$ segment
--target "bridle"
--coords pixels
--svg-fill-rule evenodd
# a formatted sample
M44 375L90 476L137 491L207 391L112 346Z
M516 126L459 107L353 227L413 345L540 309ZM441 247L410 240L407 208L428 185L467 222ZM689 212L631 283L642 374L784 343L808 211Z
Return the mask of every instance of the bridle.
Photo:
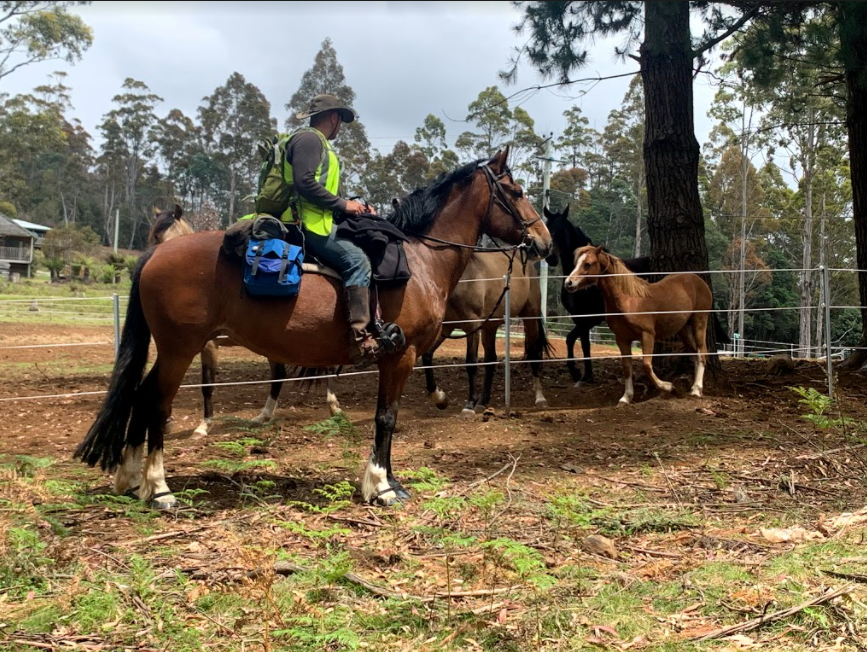
M511 266L515 255L520 251L522 255L522 262L526 263L526 250L530 241L529 228L537 222L542 220L542 216L530 221L523 220L517 210L506 198L506 192L500 180L507 176L511 176L511 170L506 166L505 170L498 175L493 172L490 166L490 161L479 163L478 168L483 171L490 191L490 195L485 217L482 222L482 231L486 231L491 219L494 205L496 204L511 217L521 230L521 243L517 245L511 245L503 247L485 247L478 245L468 245L445 240L422 234L408 233L421 239L459 248L470 249L476 252L493 252L512 253L509 271L511 272Z
M469 245L452 242L421 234L411 234L421 239L459 248L470 249L474 252L501 252L509 258L507 281L497 301L488 315L478 326L460 336L444 336L445 339L462 339L474 334L483 328L491 319L510 289L510 282L515 258L520 251L522 265L526 265L528 259L527 254L528 243L530 239L529 228L537 222L543 220L541 216L529 221L524 221L512 203L506 200L506 192L500 180L507 176L511 176L511 170L506 166L503 172L496 176L490 166L490 161L486 161L478 166L484 172L490 193L488 205L485 217L482 222L482 232L486 231L489 226L495 203L508 214L521 229L521 244L502 247L485 247L478 245Z

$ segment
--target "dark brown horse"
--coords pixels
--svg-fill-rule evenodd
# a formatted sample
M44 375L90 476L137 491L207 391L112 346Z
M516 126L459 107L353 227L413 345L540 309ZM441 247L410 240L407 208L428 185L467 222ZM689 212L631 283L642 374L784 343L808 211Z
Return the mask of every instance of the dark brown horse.
M135 272L119 352L108 393L95 421L74 454L87 464L115 471L115 490L122 493L130 486L137 486L136 496L159 507L171 507L177 502L166 484L163 460L164 423L171 414L173 400L190 364L207 342L221 332L263 357L285 364L319 368L352 364L341 283L327 275L306 273L298 296L290 299L256 299L244 291L242 262L222 252L223 231L207 231L169 240L143 255ZM383 319L402 328L406 346L379 360L379 388L375 420L375 440L361 486L365 501L388 505L410 497L394 476L391 464L391 446L401 394L418 356L432 347L440 333L449 295L457 285L482 232L514 246L525 245L534 256L545 257L552 251L551 235L507 167L508 147L490 159L475 162L440 176L402 201L398 209L387 218L411 238L404 246L413 276L404 286L381 291L379 298ZM157 360L142 382L151 336L157 349ZM145 440L149 446L146 460L142 460Z

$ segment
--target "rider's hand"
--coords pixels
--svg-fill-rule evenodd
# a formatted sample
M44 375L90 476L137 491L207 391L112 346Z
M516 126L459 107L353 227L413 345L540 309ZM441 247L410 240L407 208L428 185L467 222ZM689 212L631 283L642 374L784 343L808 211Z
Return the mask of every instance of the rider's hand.
M355 200L347 200L346 207L343 212L355 215L367 212L368 208L363 204Z

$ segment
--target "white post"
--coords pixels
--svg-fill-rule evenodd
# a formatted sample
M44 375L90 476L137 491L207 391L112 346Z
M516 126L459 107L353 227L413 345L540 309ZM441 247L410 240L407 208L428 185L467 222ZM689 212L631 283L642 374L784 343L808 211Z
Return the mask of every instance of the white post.
M510 346L511 342L510 335L511 324L510 287L510 275L508 272L504 277L505 295L504 293L505 311L505 363L504 382L505 406L506 418L509 418L511 413L510 388Z
M825 322L824 326L825 336L826 362L828 389L828 393L829 397L833 397L834 389L833 375L832 352L830 314L830 283L829 279L830 273L828 267L823 265L821 268L823 276L824 298L824 314Z
M120 337L120 316L119 295L116 293L112 295L113 305L114 329L115 361L117 360L119 355Z
M119 208L117 208L116 211L114 230L113 252L117 255L118 250L119 228Z
M550 181L553 156L553 132L551 132L545 144L545 156L543 170L543 220L547 223L544 217L544 208L548 208L550 201ZM547 261L543 259L540 264L541 315L542 323L542 327L545 328L547 317L548 272L548 265Z

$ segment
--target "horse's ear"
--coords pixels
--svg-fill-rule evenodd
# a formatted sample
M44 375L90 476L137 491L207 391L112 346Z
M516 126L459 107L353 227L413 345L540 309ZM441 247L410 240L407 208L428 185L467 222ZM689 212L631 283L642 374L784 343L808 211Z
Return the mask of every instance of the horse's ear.
M392 205L393 209L397 210L398 209L400 205L400 201L399 199L395 197L396 198L392 198Z
M595 252L597 255L601 253L605 253L605 245L603 244L595 247Z
M183 210L180 205L176 203L174 206L174 210L173 215L176 220L180 219L183 214Z
M570 209L571 204L567 204L565 210L564 208L563 218L568 220L568 217Z
M498 150L490 160L490 166L498 171L496 172L503 172L506 168L506 164L508 159L509 149L509 145L507 145L504 150Z
M559 215L552 213L547 206L544 206L543 209L544 216L549 220L556 219L560 216Z
M154 206L153 207L153 212L154 216L160 215L161 211L158 207Z

